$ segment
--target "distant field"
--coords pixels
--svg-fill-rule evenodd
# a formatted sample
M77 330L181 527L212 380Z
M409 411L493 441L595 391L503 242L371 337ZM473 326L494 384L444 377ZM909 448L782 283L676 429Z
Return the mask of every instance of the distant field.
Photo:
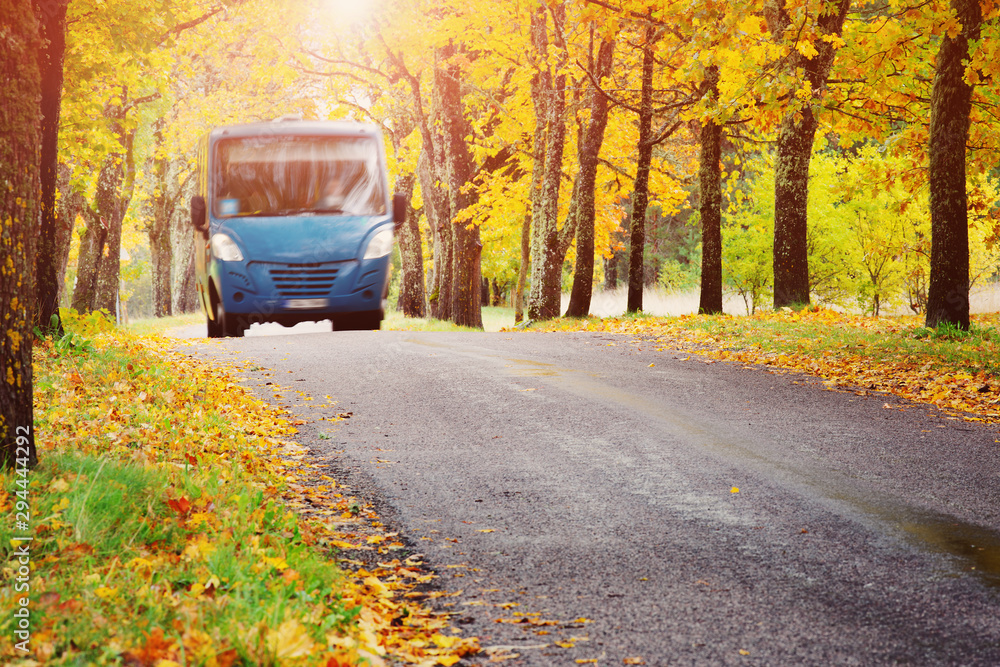
M643 297L644 313L656 316L677 316L696 313L699 301L699 292L681 293L667 293L661 290L646 288ZM199 313L194 313L158 319L154 318L135 320L127 325L127 329L141 334L162 333L171 329L204 323L204 316ZM600 317L617 317L625 313L627 301L627 288L623 287L613 291L603 291L594 293L590 314ZM404 318L398 311L390 311L383 325L384 329L435 330L455 330L454 326L449 323L425 319L417 320ZM971 308L973 313L991 313L1000 312L1000 283L991 283L985 287L973 290ZM514 326L514 309L509 307L484 307L482 311L484 330L494 332ZM729 295L724 301L724 312L733 315L745 315L746 310L741 297ZM562 313L567 309L569 297L567 293L562 299ZM323 329L314 326L308 330L328 330L328 322ZM913 315L908 311L897 314ZM305 329L307 324L299 327Z

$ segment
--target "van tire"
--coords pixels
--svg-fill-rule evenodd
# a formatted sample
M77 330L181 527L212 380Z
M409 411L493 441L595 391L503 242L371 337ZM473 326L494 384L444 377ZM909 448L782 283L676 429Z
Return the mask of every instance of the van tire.
M206 317L207 323L207 336L210 338L220 338L222 334L220 328L218 324L218 320Z
M219 333L219 337L243 337L247 327L244 318L239 318L225 312L224 306L220 298L216 303L215 310L217 327Z
M360 330L379 330L384 316L383 310L377 310L375 311L369 311L343 314L335 316L333 320L333 327L335 331Z

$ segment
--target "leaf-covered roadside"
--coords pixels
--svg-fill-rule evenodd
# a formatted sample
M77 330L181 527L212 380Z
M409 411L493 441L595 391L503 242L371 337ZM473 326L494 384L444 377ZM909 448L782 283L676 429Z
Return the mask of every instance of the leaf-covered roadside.
M414 589L432 578L379 523L374 511L304 458L305 451L290 441L296 430L288 415L258 400L232 374L170 348L165 339L105 331L88 340L73 333L60 340L35 343L36 429L41 464L30 472L29 500L32 520L31 655L16 652L11 615L0 619L0 655L6 663L19 658L46 664L211 665L318 665L393 664L450 665L479 648L476 639L457 636L445 617L421 604L426 595ZM0 524L4 587L10 592L17 565L13 559L12 524ZM338 568L338 550L366 549L373 555L351 572ZM13 474L4 473L0 507L11 517L19 489Z
M1000 422L1000 314L974 315L969 332L946 328L939 330L926 329L916 317L870 317L849 315L826 309L763 312L749 317L688 315L674 318L641 317L565 319L532 325L531 330L558 331L588 330L632 335L636 344L649 351L680 350L707 358L802 372L823 378L828 386L863 392L888 392L907 399L930 404L968 420Z

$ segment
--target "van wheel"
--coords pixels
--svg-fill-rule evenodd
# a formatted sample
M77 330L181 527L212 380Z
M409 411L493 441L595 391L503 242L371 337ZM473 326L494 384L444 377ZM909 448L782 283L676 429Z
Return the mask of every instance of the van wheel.
M239 318L225 312L221 298L216 304L215 312L216 316L216 324L219 337L243 337L247 327L243 318Z
M222 336L220 327L217 319L206 318L207 320L207 334L209 338L218 338Z

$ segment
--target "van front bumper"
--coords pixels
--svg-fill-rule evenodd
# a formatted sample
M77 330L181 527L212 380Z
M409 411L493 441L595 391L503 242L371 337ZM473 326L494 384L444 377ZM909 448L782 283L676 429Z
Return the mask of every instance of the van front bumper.
M380 310L388 283L390 261L388 257L359 261L301 264L265 262L217 262L218 271L214 277L227 314L246 316L249 323L315 321L337 314Z

